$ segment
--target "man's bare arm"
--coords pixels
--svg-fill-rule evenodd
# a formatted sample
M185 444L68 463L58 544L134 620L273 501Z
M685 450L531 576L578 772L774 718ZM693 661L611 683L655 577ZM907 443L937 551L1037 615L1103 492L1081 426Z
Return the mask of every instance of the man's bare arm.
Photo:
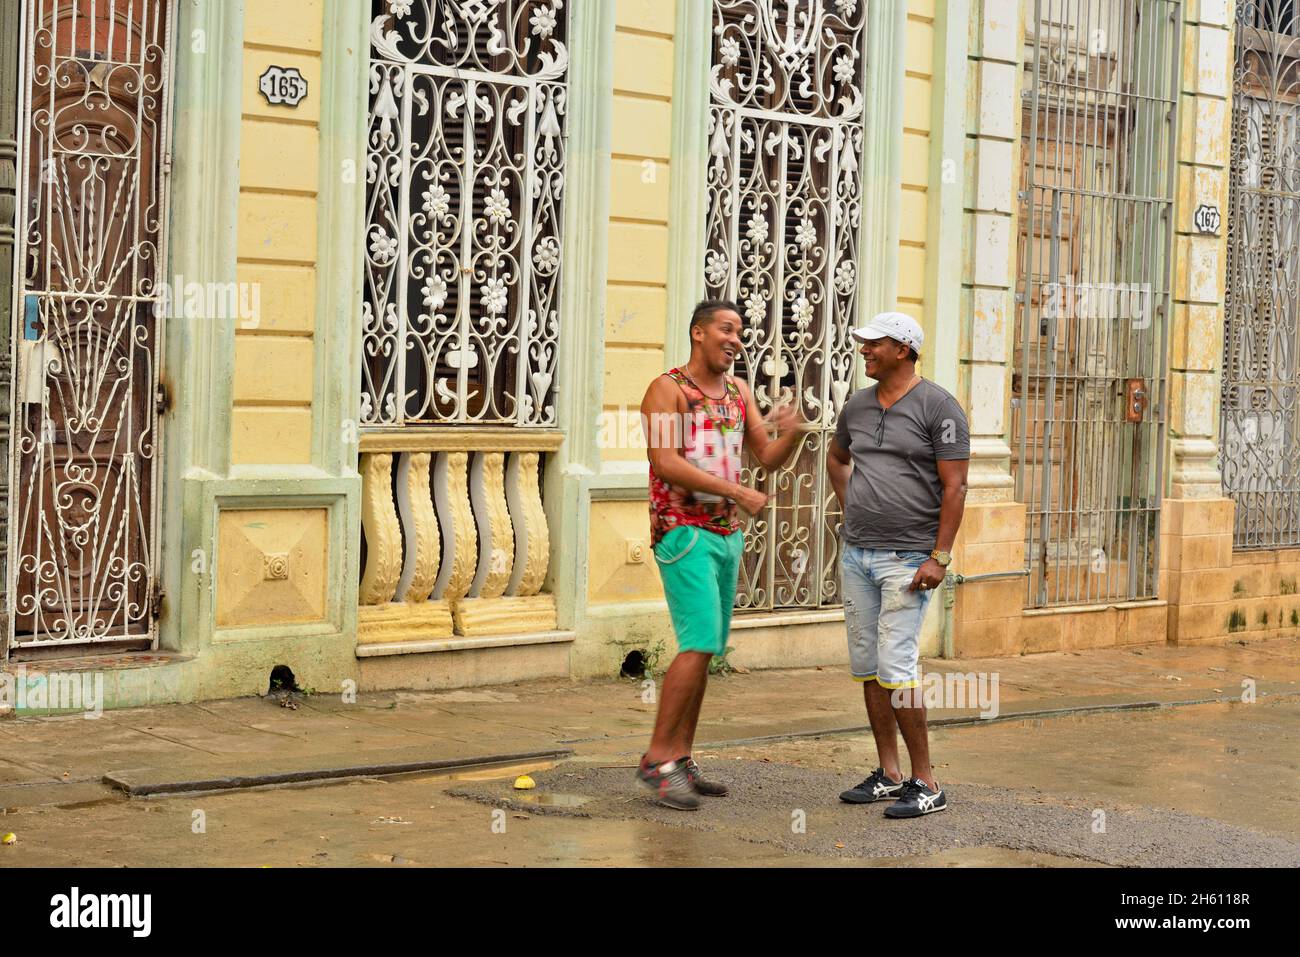
M845 449L832 437L828 447L828 451L826 463L828 475L842 512L845 510L847 502L847 484L852 471L852 462L849 452Z
M802 425L796 413L786 405L774 406L772 422L768 422L760 411L748 383L741 379L735 379L746 406L746 429L745 440L755 458L768 469L776 469L784 464L797 447L803 432ZM777 428L777 436L773 439L768 433L769 424Z
M969 460L938 460L936 464L938 473L942 486L942 496L936 545L936 551L950 552L958 531L964 512L964 500L966 495Z

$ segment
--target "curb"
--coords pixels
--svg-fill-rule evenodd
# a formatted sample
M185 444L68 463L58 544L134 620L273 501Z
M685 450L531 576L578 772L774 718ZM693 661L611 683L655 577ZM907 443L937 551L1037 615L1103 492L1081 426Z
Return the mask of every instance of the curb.
M102 776L103 783L132 797L147 797L196 792L215 792L241 790L285 784L395 775L417 772L456 770L514 764L526 761L565 758L573 755L573 749L562 748L539 751L450 759L384 763L367 765L311 769L254 775L244 775L184 780L166 779L151 769L135 771L113 771Z

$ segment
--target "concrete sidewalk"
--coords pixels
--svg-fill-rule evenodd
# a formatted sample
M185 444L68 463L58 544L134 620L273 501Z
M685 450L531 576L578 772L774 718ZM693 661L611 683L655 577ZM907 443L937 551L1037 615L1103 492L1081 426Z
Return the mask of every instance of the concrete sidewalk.
M11 717L0 720L0 809L100 801L111 793L106 776L119 782L195 782L238 777L240 786L255 784L265 776L301 772L326 773L362 766L476 762L485 758L573 749L574 753L635 759L647 740L656 710L642 682L629 679L582 683L554 680L445 692L385 692L359 695L355 704L344 704L338 693L240 699L105 712L101 716ZM926 673L979 673L997 677L1000 720L1036 713L1242 700L1244 688L1259 697L1300 695L1300 639L1192 648L1151 646L989 659L925 662ZM839 667L735 674L712 680L697 736L701 748L757 739L864 729L866 722L859 686ZM934 725L978 718L978 708L930 710Z

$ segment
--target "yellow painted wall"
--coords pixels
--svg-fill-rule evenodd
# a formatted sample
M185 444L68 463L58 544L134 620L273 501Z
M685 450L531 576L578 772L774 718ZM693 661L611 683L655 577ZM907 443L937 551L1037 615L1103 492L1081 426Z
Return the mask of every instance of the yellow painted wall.
M255 285L261 302L257 317L237 323L231 461L235 463L295 464L310 462L317 233L317 210L322 31L325 0L247 0L245 15L238 236L238 281ZM296 108L268 105L257 89L257 79L270 64L298 68L307 80L309 92Z
M907 12L902 159L902 183L899 231L899 264L897 280L897 303L900 310L914 317L929 334L934 333L926 325L924 293L926 261L927 197L930 163L930 146L935 0L908 0Z
M606 432L620 439L603 445L604 461L645 460L636 417L644 391L651 379L665 368L666 287L668 262L668 224L675 5L661 0L619 0L616 16L608 268L605 317L605 367L602 403L607 422L614 424ZM684 358L673 354L668 361Z
M608 272L605 309L605 345L602 405L605 418L601 434L601 452L604 463L645 461L646 451L638 419L641 396L654 376L687 357L688 343L665 354L668 253L668 235L675 3L662 0L618 0L616 17ZM663 596L652 554L648 552L649 532L646 502L593 502L590 524L589 597L593 603L659 599ZM628 542L645 544L644 562L628 562Z

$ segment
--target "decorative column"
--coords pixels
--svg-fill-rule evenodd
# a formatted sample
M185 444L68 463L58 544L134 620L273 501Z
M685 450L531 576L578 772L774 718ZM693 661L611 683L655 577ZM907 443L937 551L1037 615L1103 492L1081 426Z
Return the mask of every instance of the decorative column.
M1172 473L1168 496L1175 499L1223 499L1217 444L1219 366L1223 346L1232 75L1232 49L1228 0L1203 0L1199 5L1188 5L1183 32L1184 62L1180 103L1173 314L1169 340L1169 429ZM1220 210L1220 224L1211 232L1201 232L1194 223L1196 209L1203 204Z
M975 114L968 117L965 228L967 239L962 282L963 348L961 352L958 387L971 421L970 502L1009 502L1013 496L1008 429L1011 351L1014 341L1016 265L1016 185L1020 179L1020 96L1022 29L1017 0L979 0L970 6L975 43L969 53L968 72L974 95Z
M1168 429L1170 477L1161 515L1160 595L1168 600L1168 640L1179 643L1222 635L1230 629L1224 615L1209 607L1215 582L1228 579L1232 562L1233 502L1224 495L1218 465L1218 401L1224 333L1228 194L1233 57L1232 4L1225 0L1202 0L1197 4L1184 4L1183 61L1179 118L1172 323L1169 330ZM1201 204L1219 208L1220 220L1217 230L1202 232L1210 223L1196 224L1195 211Z
M963 156L945 144L945 161L964 174L965 196L961 235L965 238L960 303L956 311L958 329L956 395L968 414L971 437L971 458L965 514L954 553L953 573L967 576L1017 572L1025 567L1026 505L1015 501L1009 438L1012 351L1016 340L1017 194L1021 168L1020 145L1023 18L1018 0L971 0L968 7L969 48L966 54L967 108ZM1026 588L1023 576L962 584L957 590L951 642L955 656L974 657L1021 652L1020 628ZM952 34L959 24L950 23L944 32Z

